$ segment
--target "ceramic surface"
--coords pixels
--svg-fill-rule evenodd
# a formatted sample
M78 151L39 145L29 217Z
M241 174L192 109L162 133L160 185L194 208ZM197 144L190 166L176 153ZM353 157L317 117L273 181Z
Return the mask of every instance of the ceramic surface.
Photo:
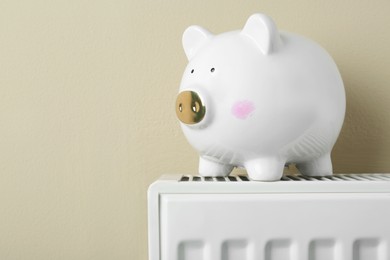
M279 31L271 18L263 14L253 14L247 21L243 29L214 35L200 26L191 26L183 33L183 47L189 62L184 72L176 104L176 112L181 124L183 132L190 143L200 153L199 174L206 176L227 176L234 167L245 167L251 180L272 181L281 179L285 164L295 163L302 174L313 176L332 175L332 166L330 153L342 127L345 113L345 92L342 79L335 63L327 52L316 43L300 35Z

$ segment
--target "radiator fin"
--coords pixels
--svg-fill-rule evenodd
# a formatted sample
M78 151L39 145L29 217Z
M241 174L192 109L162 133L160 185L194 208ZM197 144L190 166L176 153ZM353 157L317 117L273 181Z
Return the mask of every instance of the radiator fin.
M380 245L380 243L379 239L372 238L369 238L365 239L359 239L354 242L353 247L353 260L385 260L384 252L383 251Z
M190 241L184 241L179 244L178 251L178 259L181 260L199 260L204 259L204 243L201 241L196 240L192 240Z
M327 182L332 181L336 181L340 182L347 181L390 181L390 174L335 174L331 176L322 176L324 177L316 176L292 175L284 175L281 179L281 181L305 181L305 182L309 181L314 182L319 181L323 181ZM183 175L179 181L182 182L245 182L252 181L248 177L244 175L230 176L224 177L220 176L216 177L212 177L195 175Z
M265 247L265 260L279 260L283 259L288 260L297 260L297 259L293 251L291 240L287 239L274 239L276 240L272 240L268 241Z
M335 260L335 241L332 239L316 239L312 241L311 241L309 245L309 260Z
M222 259L227 260L236 260L238 259L243 260L247 260L247 244L248 244L246 240L229 240L222 243Z

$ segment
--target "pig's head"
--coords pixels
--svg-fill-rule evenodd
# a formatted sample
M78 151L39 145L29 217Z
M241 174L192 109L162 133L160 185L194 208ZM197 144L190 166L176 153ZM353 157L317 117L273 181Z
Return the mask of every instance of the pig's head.
M177 116L181 122L189 127L196 128L204 128L213 123L213 116L216 112L214 107L215 103L219 103L225 92L246 91L244 85L246 80L251 80L251 74L254 71L246 65L256 58L254 54L268 55L277 49L280 44L278 32L272 20L265 15L257 14L249 18L243 30L239 32L231 32L215 36L205 29L199 26L191 26L183 33L183 46L187 57L189 61L188 65L183 76L179 94L176 101L176 110ZM242 118L248 117L254 108L250 101L242 101L234 106L231 110L237 117ZM252 40L252 44L249 44L248 39ZM236 84L235 86L231 87L232 84Z

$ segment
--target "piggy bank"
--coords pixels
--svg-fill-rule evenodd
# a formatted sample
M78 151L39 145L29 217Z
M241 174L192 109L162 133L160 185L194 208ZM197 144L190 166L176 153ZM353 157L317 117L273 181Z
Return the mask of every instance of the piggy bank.
M263 14L253 14L247 21L242 30L228 32L216 35L199 26L191 26L185 30L182 40L185 53L189 62L184 72L176 102L176 113L184 133L190 144L200 153L199 174L205 176L227 176L235 166L245 168L251 180L264 181L280 180L285 166L294 162L301 174L312 176L324 176L332 174L331 150L337 139L343 123L346 103L343 82L337 67L329 54L315 42L296 34L279 31L271 18Z

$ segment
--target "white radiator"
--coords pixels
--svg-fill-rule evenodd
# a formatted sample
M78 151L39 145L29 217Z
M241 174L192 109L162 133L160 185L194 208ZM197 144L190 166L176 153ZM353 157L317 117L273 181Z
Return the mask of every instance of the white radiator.
M340 174L329 177L284 176L280 182L253 182L242 176L217 177L183 176L164 176L150 186L148 193L149 241L149 260L390 260L390 175L382 174Z

